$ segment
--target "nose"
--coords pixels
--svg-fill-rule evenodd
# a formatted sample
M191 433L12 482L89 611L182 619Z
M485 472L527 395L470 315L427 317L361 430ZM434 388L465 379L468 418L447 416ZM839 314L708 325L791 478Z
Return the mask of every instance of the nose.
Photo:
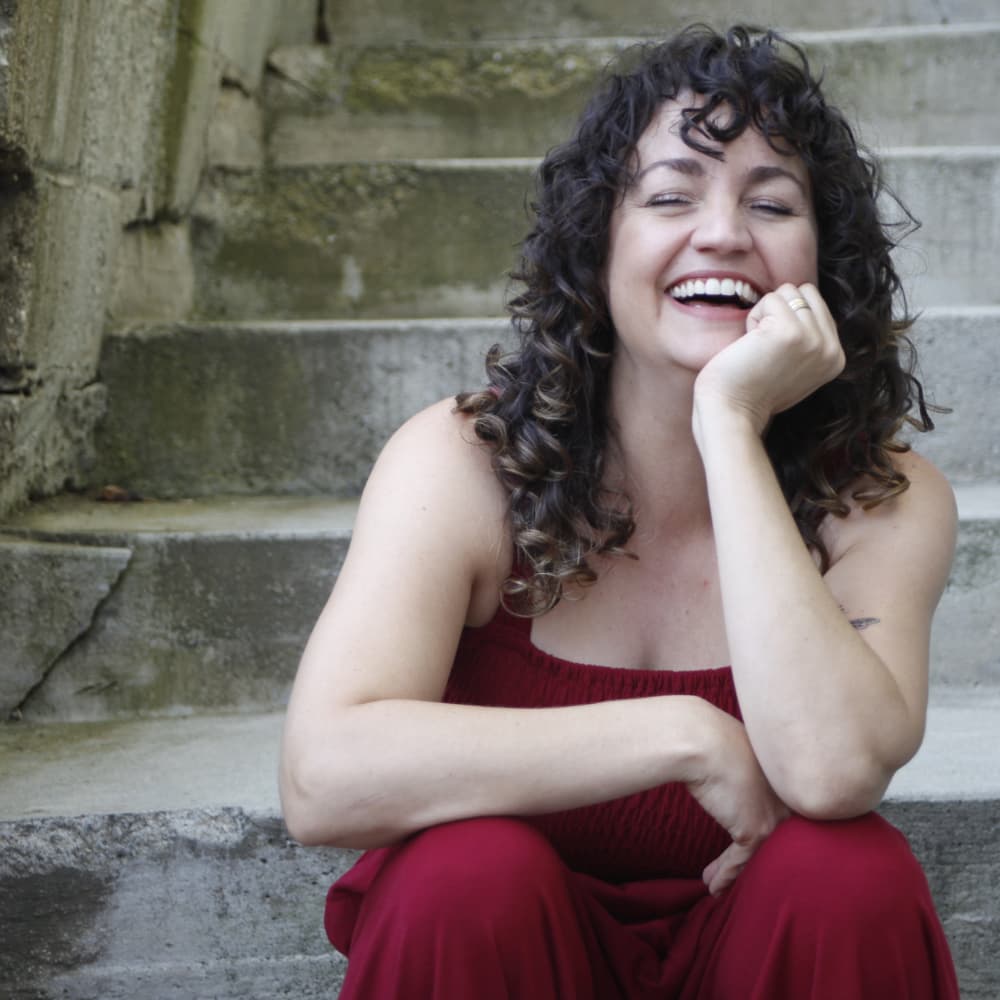
M752 237L741 207L736 204L723 204L715 203L705 205L699 215L691 239L692 245L697 249L703 251L712 251L725 255L745 252L749 250L752 244Z

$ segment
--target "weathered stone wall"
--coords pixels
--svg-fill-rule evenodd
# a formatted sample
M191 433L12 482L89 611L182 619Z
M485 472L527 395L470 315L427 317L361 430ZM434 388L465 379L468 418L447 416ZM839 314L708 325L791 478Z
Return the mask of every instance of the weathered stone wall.
M32 0L0 0L0 469L0 515L33 495L50 494L81 482L91 458L93 428L105 409L105 391L96 378L100 344L108 325L133 317L182 318L190 304L192 284L186 221L210 144L220 145L212 119L235 102L252 104L270 46L308 41L315 30L317 0Z

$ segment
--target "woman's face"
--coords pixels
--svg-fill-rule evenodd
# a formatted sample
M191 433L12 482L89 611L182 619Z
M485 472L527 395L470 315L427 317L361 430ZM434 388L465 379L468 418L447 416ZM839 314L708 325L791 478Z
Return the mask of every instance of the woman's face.
M808 172L800 157L775 152L760 133L750 127L736 140L718 146L724 157L718 160L689 147L680 136L680 109L694 102L682 95L680 101L666 101L636 146L636 179L612 214L605 277L610 312L616 333L616 364L633 364L642 370L669 365L697 372L719 351L745 332L747 310L761 297L784 283L817 283L817 231ZM702 143L713 147L717 144L701 136Z

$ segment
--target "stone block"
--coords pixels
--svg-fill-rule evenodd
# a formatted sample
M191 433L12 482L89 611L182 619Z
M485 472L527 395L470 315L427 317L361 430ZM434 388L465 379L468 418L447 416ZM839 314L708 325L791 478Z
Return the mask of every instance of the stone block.
M43 162L50 170L78 174L119 186L141 187L154 165L156 150L153 124L162 93L162 81L171 43L172 0L153 0L138 5L127 0L111 0L98 4L64 4L56 0L34 0L20 9L10 51L10 128L21 137L32 162Z
M569 135L575 120L606 69L635 39L616 37L598 39L560 39L502 43L303 46L273 51L265 93L270 119L270 156L273 163L287 165L406 157L537 156ZM996 129L990 108L967 87L971 75L989 91L1000 87L1000 26L960 26L883 29L874 34L846 31L799 35L817 72L824 72L826 95L860 125L863 138L877 146L980 144Z
M34 1000L55 994L70 1000L130 1000L135 997L212 996L219 1000L329 997L339 988L346 966L322 935L322 906L326 889L356 859L356 852L300 847L290 840L276 816L233 809L25 820L0 824L0 834L8 846L0 860L0 927L9 946L0 957L0 986L11 1000ZM888 803L881 811L905 832L925 869L955 955L963 997L969 1000L994 1000L1000 977L991 943L997 931L998 868L994 801Z
M42 386L36 386L29 395L0 396L0 511L6 512L24 502L28 495L49 495L80 484L83 469L93 464L93 434L95 426L105 411L106 397L105 387L97 383L78 385L54 372Z
M43 376L54 370L71 373L79 382L90 382L96 370L122 231L128 207L119 194L102 184L73 179L68 180L42 175L36 180L39 204L29 317L24 354Z
M226 77L248 92L257 92L268 53L276 44L303 44L313 41L316 32L318 9L317 0L209 0L194 10L201 16L193 26L203 43L217 51L222 58Z
M275 169L255 176L216 172L204 182L195 209L192 232L196 269L196 315L213 319L281 315L291 317L382 317L499 314L508 273L529 223L526 209L536 160L415 161ZM891 150L884 158L888 180L924 226L897 250L895 259L915 305L994 305L1000 302L1000 285L992 280L991 259L981 248L1000 244L1000 150L992 147ZM906 221L887 198L884 209L890 221Z
M209 128L206 155L207 169L218 168L240 171L260 170L264 165L263 136L263 120L258 102L236 86L223 86L219 93L217 106Z
M488 5L473 5L464 0L377 0L339 0L324 6L328 34L335 44L346 38L385 42L500 40L535 38L632 36L659 36L690 23L704 22L723 27L738 22L775 26L788 30L830 30L849 25L859 29L906 24L941 24L991 20L997 13L988 0L846 0L835 7L821 4L805 4L798 0L676 0L668 5L656 0L628 0L612 5L596 0L546 0L533 6L529 17L517 0L498 0Z
M325 890L355 858L355 852L304 849L291 841L274 815L249 815L240 810L190 810L173 813L133 814L19 822L0 826L6 848L0 867L0 930L6 943L0 958L0 991L12 1000L30 1000L53 995L78 1000L189 997L320 998L336 994L345 968L322 934L322 910Z
M510 336L506 320L329 322L155 327L111 336L105 342L100 374L113 402L98 437L98 461L90 476L94 482L119 481L154 497L280 491L356 494L383 441L410 415L431 402L482 382L485 348ZM1000 422L1000 402L991 388L992 373L1000 361L1000 310L994 308L927 311L918 321L912 335L920 357L920 373L930 400L954 408L951 413L935 415L936 429L928 435L910 434L911 442L958 483L1000 478L1000 450L994 436L981 431ZM279 419L261 419L261 412L281 415Z
M893 256L908 291L912 291L912 303L918 307L1000 305L1000 284L993 279L990 255L983 250L1000 244L1000 145L973 147L932 147L897 149L884 156L888 181L922 225ZM892 208L887 204L887 212L892 217Z
M955 482L965 484L980 480L1000 480L1000 439L989 430L1000 424L1000 398L995 389L995 373L1000 363L1000 308L993 306L926 310L917 321L911 336L918 350L919 372L930 401L951 409L950 413L932 414L936 426L932 434L910 434L914 447L933 461Z
M160 157L156 183L155 206L158 211L174 218L187 216L196 193L205 161L205 147L209 125L216 108L226 61L219 52L214 32L220 18L218 1L208 3L181 5L167 76L166 92L157 123Z
M109 596L129 562L132 552L126 547L78 546L64 544L23 541L0 536L0 633L3 637L3 660L0 669L0 719L4 719L21 704L68 648L89 629L98 608Z
M931 648L931 675L933 681L950 685L980 685L985 688L1000 685L1000 484L989 484L957 489L961 519L956 556L949 579L934 619ZM984 494L987 500L977 505L976 499Z
M204 182L191 220L196 280L196 314L206 318L391 316L498 315L515 244L528 226L524 205L532 165L521 161L470 161L417 163L355 164L312 169L269 171L254 176L215 172Z
M271 47L306 44L315 41L320 24L319 6L315 0L282 0L279 15L275 20L271 41Z
M823 72L825 93L859 126L863 140L876 147L919 146L995 145L1000 139L996 118L968 84L970 77L982 83L983 93L1000 91L1000 23L885 28L870 32L851 30L799 36L814 69Z
M122 234L109 317L116 325L136 320L151 321L179 320L186 317L192 309L194 298L194 279L188 224L163 221L156 224L129 226Z
M150 328L107 339L100 373L115 402L98 434L98 464L91 474L91 482L118 482L151 497L270 492L357 495L383 442L409 416L437 400L483 383L485 349L508 336L509 323L483 320L364 323L288 323Z
M3 264L0 268L0 390L6 393L23 391L31 386L30 360L26 354L29 319L28 310L34 284L38 218L38 196L35 177L25 161L23 150L2 150L0 154L0 244L4 249Z
M63 656L20 709L25 720L88 720L198 711L271 711L283 705L308 634L326 599L345 552L353 510L323 499L297 500L221 501L170 505L150 504L103 504L83 499L66 498L33 508L8 522L8 532L28 539L127 548L133 552L128 570L84 635Z

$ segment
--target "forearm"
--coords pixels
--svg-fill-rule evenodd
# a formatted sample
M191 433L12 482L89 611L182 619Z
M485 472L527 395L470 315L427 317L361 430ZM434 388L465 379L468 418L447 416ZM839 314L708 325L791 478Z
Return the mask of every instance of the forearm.
M338 709L322 740L286 731L281 778L283 808L291 833L304 842L366 847L389 843L415 830L461 818L483 815L526 815L563 810L622 796L666 782L695 780L704 750L711 706L697 698L680 696L636 699L564 708L528 709L481 708L424 701L384 700Z
M728 641L736 685L748 734L765 773L780 797L796 810L816 815L847 815L875 806L896 766L900 731L909 726L907 706L889 669L852 627L827 588L802 540L785 502L759 436L742 418L703 403L696 413L696 431L706 473L716 544Z

